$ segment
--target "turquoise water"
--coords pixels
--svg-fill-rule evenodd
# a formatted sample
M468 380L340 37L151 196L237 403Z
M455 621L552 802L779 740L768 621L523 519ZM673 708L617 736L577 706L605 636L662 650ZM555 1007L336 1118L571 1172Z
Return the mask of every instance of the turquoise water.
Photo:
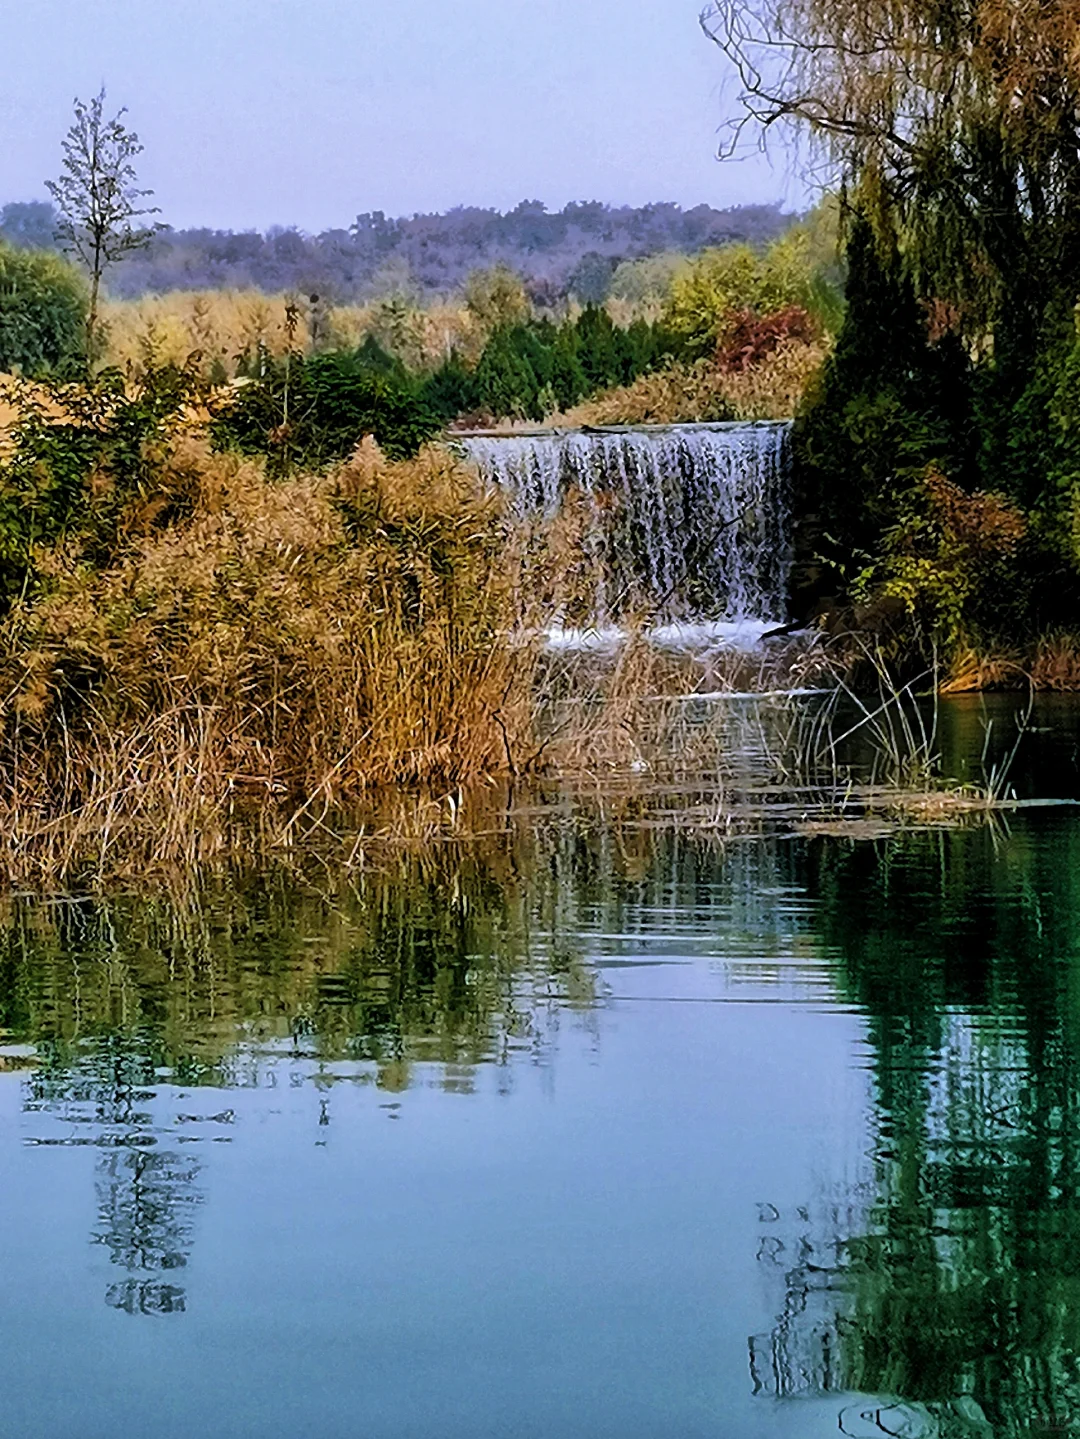
M1080 820L1067 811L1031 811L987 827L903 834L873 842L775 837L733 841L621 825L533 821L476 845L447 846L342 883L272 875L208 889L182 904L159 895L99 901L11 898L0 918L1 1432L25 1439L116 1435L521 1439L814 1439L814 1435L1080 1435Z

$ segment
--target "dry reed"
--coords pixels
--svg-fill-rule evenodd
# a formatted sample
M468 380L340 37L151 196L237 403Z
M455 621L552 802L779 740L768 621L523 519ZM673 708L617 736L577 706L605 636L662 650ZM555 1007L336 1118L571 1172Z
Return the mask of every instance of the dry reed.
M691 365L674 364L641 377L628 386L606 392L575 407L551 422L569 426L615 424L666 424L728 420L773 420L791 418L798 410L807 387L819 372L827 351L823 344L786 339L756 364L744 370L728 370L707 359Z
M257 464L209 452L202 441L188 436L160 461L158 495L141 499L122 558L101 571L72 542L38 558L44 591L16 605L0 624L0 868L11 878L117 866L182 865L225 852L236 839L235 823L254 819L261 839L279 844L380 785L433 786L443 790L508 767L529 748L529 648L508 642L514 592L507 528L499 503L447 452L433 447L409 464L386 464L371 440L331 475L270 484Z
M940 688L945 695L997 690L1021 690L1069 692L1080 691L1080 636L1068 631L1052 631L1038 636L1026 650L977 649L969 645L957 651L952 660L949 673Z

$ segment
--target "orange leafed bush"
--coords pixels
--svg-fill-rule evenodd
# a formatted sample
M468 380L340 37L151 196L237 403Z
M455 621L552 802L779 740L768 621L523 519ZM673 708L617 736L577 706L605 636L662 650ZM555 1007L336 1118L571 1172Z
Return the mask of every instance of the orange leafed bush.
M952 543L974 557L994 555L1008 556L1013 555L1026 533L1027 527L1023 514L1002 495L984 491L967 492L939 472L933 471L926 477L925 486L935 516Z
M721 369L728 372L743 373L758 366L783 345L793 343L810 346L820 343L820 329L808 311L799 306L789 306L770 315L760 316L755 311L746 309L733 313L718 348L717 357Z

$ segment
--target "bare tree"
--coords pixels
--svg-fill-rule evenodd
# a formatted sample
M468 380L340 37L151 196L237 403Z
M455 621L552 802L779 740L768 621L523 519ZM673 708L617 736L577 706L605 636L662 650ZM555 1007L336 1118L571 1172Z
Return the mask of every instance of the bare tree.
M146 217L160 213L158 207L142 204L154 192L138 188L134 160L144 149L136 133L123 125L124 107L111 119L104 118L105 87L88 103L74 99L74 120L63 142L63 168L59 180L45 182L59 212L58 236L66 249L77 256L89 272L91 291L86 330L87 361L93 362L98 329L101 282L106 269L128 253L145 246L162 225L138 223Z

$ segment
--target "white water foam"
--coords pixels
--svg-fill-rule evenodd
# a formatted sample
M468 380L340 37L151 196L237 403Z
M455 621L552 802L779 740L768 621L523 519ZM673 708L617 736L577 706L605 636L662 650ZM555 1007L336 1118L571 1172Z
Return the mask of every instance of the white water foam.
M764 636L775 627L772 621L743 619L735 621L705 621L674 623L645 628L636 632L648 643L661 650L690 655L700 655L723 650L751 653L759 649ZM545 646L550 650L569 652L612 652L626 643L632 632L624 627L610 625L601 627L570 627L552 626L544 631Z

